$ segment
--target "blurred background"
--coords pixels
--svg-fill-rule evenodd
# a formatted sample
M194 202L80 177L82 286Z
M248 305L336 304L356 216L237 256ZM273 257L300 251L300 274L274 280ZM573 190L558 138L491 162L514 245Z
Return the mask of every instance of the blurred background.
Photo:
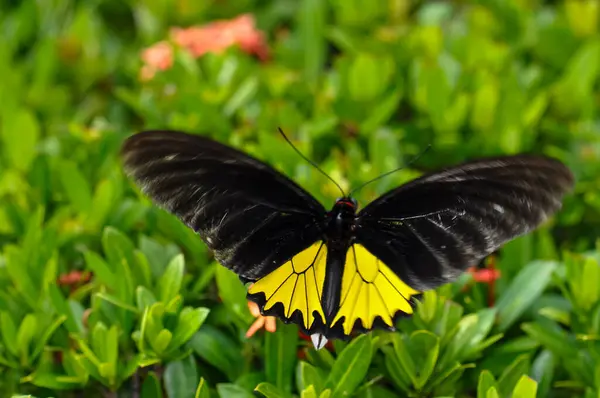
M351 0L147 0L143 1L5 0L0 2L0 396L50 397L384 397L597 397L600 392L600 253L596 240L600 232L600 46L598 1L489 0L485 1ZM316 351L295 326L277 323L254 314L245 299L245 289L234 274L217 265L199 239L173 217L151 205L123 175L118 155L123 138L146 128L178 129L209 136L259 157L290 176L329 207L338 195L336 187L301 159L276 131L281 126L297 147L347 189L401 166L408 167L361 190L356 197L363 205L382 193L425 172L481 156L527 152L557 157L571 168L578 180L574 193L566 198L563 211L536 232L518 239L447 287L426 294L414 317L401 321L396 333L377 332ZM431 144L427 154L410 162Z

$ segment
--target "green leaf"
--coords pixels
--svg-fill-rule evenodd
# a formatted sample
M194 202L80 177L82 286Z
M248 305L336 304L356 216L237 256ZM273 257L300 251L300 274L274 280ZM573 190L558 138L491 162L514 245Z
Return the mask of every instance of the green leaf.
M369 150L371 159L376 172L380 174L390 170L396 169L402 161L402 157L398 138L396 133L387 129L380 129L371 134L369 142ZM379 192L381 193L390 189L390 183L380 182L377 187Z
M445 112L450 102L451 88L446 75L441 67L427 69L426 81L427 105L428 112L437 131L443 131L445 122L444 117Z
M216 388L220 398L255 398L255 395L247 391L241 387L234 384L223 383L218 385L217 383Z
M38 329L38 321L35 315L31 314L27 314L21 323L18 330L16 338L16 345L20 355L22 365L29 365L30 356L30 346L34 338L35 334Z
M108 329L103 322L97 322L92 330L90 341L91 347L95 355L99 360L101 362L105 362L108 357L107 344L107 340Z
M495 379L489 371L485 370L480 373L477 389L477 398L487 398L487 393L492 387L497 389L497 385Z
M89 212L86 223L93 228L101 228L105 223L113 207L118 201L116 190L113 180L104 180L99 182L93 195L91 204L91 208L94 211Z
M353 393L363 380L366 375L372 359L372 343L369 335L361 335L355 339L344 349L335 362L326 383L326 388L332 388L332 397L347 396Z
M302 390L301 394L301 398L318 398L318 396L314 386L312 385L311 385Z
M291 324L287 325L279 323L275 333L267 333L265 337L265 367L266 381L274 385L279 389L287 393L291 393L291 388L293 375L297 359L298 330L297 326Z
M531 369L531 375L537 383L537 389L541 397L547 396L552 386L556 364L553 353L548 350L542 350L533 361Z
M229 380L235 380L240 376L244 362L239 345L225 334L221 331L209 325L204 325L192 338L189 343L190 346L198 356L227 375Z
M153 276L158 278L162 274L169 263L175 256L181 253L180 249L173 244L163 245L146 236L142 235L139 240L139 247L141 251L148 260Z
M397 89L385 97L381 102L367 117L360 125L360 131L367 134L384 125L393 115L397 110L398 105L403 95L402 88L395 88Z
M393 62L388 58L379 58L366 53L360 53L352 62L348 71L347 81L348 91L352 100L360 102L363 101L372 101L382 94L389 82L393 68Z
M255 390L260 393L267 398L285 398L290 396L290 395L276 386L267 382L263 382L258 385Z
M114 288L118 293L118 297L126 302L132 302L134 285L132 270L132 265L136 262L133 245L127 237L116 229L111 227L106 227L103 232L102 241L103 248L114 274L120 276L114 280L116 281Z
M223 111L226 116L232 116L239 109L248 103L256 94L258 90L259 84L259 79L255 76L249 76L241 83L239 87L232 95L228 101L225 105Z
M49 295L53 306L57 313L66 316L65 325L67 329L70 333L76 334L80 334L83 330L83 326L80 320L78 320L73 312L72 308L67 300L63 297L62 293L59 288L55 285L51 285L49 288Z
M158 355L162 354L166 350L170 343L172 339L172 332L166 329L162 329L158 334L155 339L149 340L154 350Z
M186 358L178 361L170 362L166 365L164 376L164 383L168 398L169 397L188 398L186 397L195 398L196 388L198 384L198 375L195 362L194 357L190 355Z
M109 294L103 293L96 293L95 296L96 297L100 299L108 302L116 306L133 313L138 313L138 309L136 307L132 306L117 298Z
M36 360L38 356L42 353L46 345L56 330L64 323L68 316L64 315L61 315L52 322L48 327L44 328L43 333L36 340L35 348L32 351L31 356L32 360Z
M126 360L124 364L119 364L118 370L119 370L118 374L119 380L123 381L131 378L137 372L140 367L144 367L144 362L148 359L142 354L137 354L130 357Z
M34 310L37 306L36 301L38 297L38 292L34 285L32 278L28 273L27 263L25 263L20 251L16 246L10 245L6 245L4 249L5 255L5 262L6 270L17 290L30 307Z
M330 389L325 389L319 396L319 398L328 398L332 397L332 393Z
M145 378L141 390L141 398L163 398L162 388L160 382L158 378L154 372L149 372Z
M485 396L487 397L485 398L500 398L500 397L496 388L492 387L487 392Z
M201 377L198 386L196 390L195 398L210 398L210 393L208 385L205 380L205 379Z
M246 297L246 289L236 274L225 267L219 266L216 270L216 279L219 295L225 305L243 321L244 326L253 320L253 318L248 309Z
M2 339L4 343L4 346L12 355L17 356L18 354L18 348L15 343L17 339L17 330L16 326L8 312L1 311L0 316L0 332L2 335Z
M590 257L586 257L582 262L577 264L580 277L577 284L572 283L573 287L572 292L576 300L576 304L585 311L589 310L597 303L600 298L600 289L597 288L600 281L600 265L597 259Z
M103 284L110 287L115 286L115 275L112 271L108 265L99 255L94 252L90 251L86 251L84 254L86 265L94 274L94 277Z
M159 297L160 301L167 303L175 297L180 291L183 279L184 269L184 258L182 254L179 254L172 259L166 269L159 281L158 284L160 290Z
M210 311L208 308L199 308L193 309L189 307L185 307L179 315L179 320L176 328L173 334L173 337L171 342L172 348L179 347L188 341L198 330L204 322Z
M15 168L21 171L27 171L36 155L36 146L38 142L40 134L40 126L33 112L25 108L22 108L13 113L4 112L0 118L2 122L0 129L2 141L2 147L4 155Z
M520 356L516 358L514 362L509 365L503 372L498 381L498 389L501 394L507 396L511 393L522 376L523 375L528 373L529 367L529 355L525 354Z
M557 325L547 321L543 322L539 322L522 324L522 329L530 336L553 352L564 358L568 358L578 351L578 348L573 336L569 335Z
M325 31L326 23L327 3L319 0L301 0L299 7L299 12L296 14L298 19L298 29L302 46L303 66L304 76L308 84L312 86L316 85L319 79L324 66L326 53L326 46Z
M417 375L416 366L410 352L405 340L405 336L398 334L393 334L392 339L394 350L398 363L401 367L403 372L410 380L413 385L417 384ZM403 384L403 378L401 378L402 381L396 380L401 384ZM401 377L400 375L397 376Z
M90 211L92 206L92 197L90 185L87 179L80 171L76 163L70 160L64 159L61 163L59 168L62 185L67 197L76 210L82 213L86 213Z
M324 385L325 381L319 372L317 368L310 364L304 361L300 361L299 366L299 374L302 386L301 390L306 390L310 386L314 387L316 394L323 390Z
M36 372L26 378L32 384L36 386L53 390L57 390L61 391L78 389L85 385L86 379L70 376L66 376L59 374L40 372Z
M551 276L557 265L555 262L543 261L534 261L521 270L495 304L498 311L497 322L497 327L499 331L505 331L537 300L551 280Z
M537 383L532 379L526 375L523 375L519 380L513 391L511 398L536 398L537 390Z
M117 325L111 326L106 335L106 346L105 344L106 354L105 361L108 365L110 369L110 374L113 378L117 373L118 362L119 356L119 331Z
M496 112L500 96L499 85L496 78L491 77L484 81L479 83L473 99L473 106L470 123L472 128L478 131L485 131L491 128L496 118Z
M475 314L470 314L462 318L457 326L456 332L449 344L440 362L440 367L445 368L456 361L462 362L477 352L479 344L483 341L490 331L494 323L496 313L495 309L484 309Z
M149 307L156 303L157 301L152 292L143 286L138 286L136 290L136 299L137 307L139 311L144 311L144 309Z
M385 355L385 365L387 370L392 378L392 380L396 385L400 389L405 392L413 391L409 386L413 385L412 384L412 380L405 370L394 350L389 347L383 347L382 350Z
M411 336L409 342L410 351L417 369L415 388L420 391L426 384L433 373L439 354L439 340L437 336L430 332L422 330L414 332Z

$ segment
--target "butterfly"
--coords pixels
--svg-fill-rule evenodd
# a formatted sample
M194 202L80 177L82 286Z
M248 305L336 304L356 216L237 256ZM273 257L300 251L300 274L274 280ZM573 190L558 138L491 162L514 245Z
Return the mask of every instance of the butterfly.
M238 150L206 137L177 131L153 130L132 135L123 143L122 156L125 172L154 203L176 216L202 239L220 264L235 272L243 283L250 284L247 297L258 305L264 315L276 316L287 323L295 323L311 337L316 348L320 348L330 339L348 339L354 332L365 333L376 328L394 330L397 318L413 314L416 302L423 292L453 281L505 243L536 228L561 208L563 198L574 186L574 177L568 168L557 160L541 156L518 155L479 159L424 175L389 191L359 210L357 201L346 195L336 200L329 210L292 180L265 163Z

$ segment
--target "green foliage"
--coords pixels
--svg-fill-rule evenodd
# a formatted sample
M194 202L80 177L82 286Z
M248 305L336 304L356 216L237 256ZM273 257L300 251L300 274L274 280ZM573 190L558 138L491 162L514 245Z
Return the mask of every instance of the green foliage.
M299 397L303 398L368 397L577 397L588 398L600 395L600 225L599 4L596 0L434 2L399 0L282 0L274 2L247 0L186 2L178 0L63 2L26 0L0 3L0 103L0 397L132 396L134 390L141 397ZM360 204L429 170L478 156L523 152L545 153L564 161L577 176L576 193L567 198L562 212L539 230L505 245L494 262L502 277L491 287L465 274L457 282L425 294L413 317L399 321L397 333L379 331L317 351L299 336L297 326L278 323L276 332L244 337L253 320L238 276L218 265L196 235L169 214L156 208L125 179L117 153L125 136L145 128L175 128L207 135L258 156L299 182L327 206L339 195L335 186L300 159L276 132L281 126L299 148L346 188L355 187L393 168L407 167L358 191ZM270 49L271 59L260 61L236 47L197 59L177 48L172 66L148 81L140 80L141 50L167 37L170 27L204 23L248 12L254 15ZM432 149L413 163L409 162L430 144ZM74 274L79 283L64 282Z

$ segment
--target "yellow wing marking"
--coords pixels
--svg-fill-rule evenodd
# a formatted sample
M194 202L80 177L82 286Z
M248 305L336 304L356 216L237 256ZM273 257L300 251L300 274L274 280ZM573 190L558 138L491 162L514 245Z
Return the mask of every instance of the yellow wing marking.
M342 325L345 334L350 334L357 318L361 320L363 327L371 329L375 319L378 315L387 325L393 327L393 316L399 310L412 315L413 310L409 302L410 298L418 292L407 285L387 266L360 244L354 244L348 249L342 280L340 307L332 323L333 327L343 317Z
M271 308L277 303L281 303L284 307L284 314L287 319L298 309L302 314L305 328L309 329L312 325L315 318L312 312L317 311L324 322L325 318L321 303L321 298L325 276L327 249L323 242L318 242L297 254L290 260L254 283L248 290L249 294L264 293L266 302L264 307L265 311Z

